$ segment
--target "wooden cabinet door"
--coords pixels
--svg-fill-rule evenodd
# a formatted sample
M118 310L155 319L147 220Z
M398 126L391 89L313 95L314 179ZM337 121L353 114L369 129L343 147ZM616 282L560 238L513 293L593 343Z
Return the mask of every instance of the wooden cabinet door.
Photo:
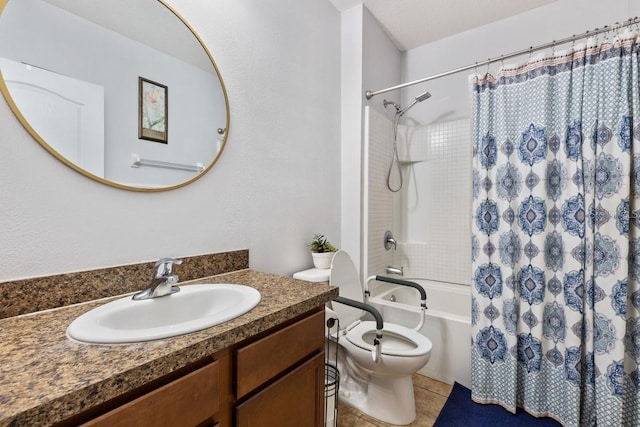
M214 418L220 406L219 401L219 363L215 361L160 388L138 398L99 417L84 424L83 427L122 427L143 426L166 427L193 426L204 424L215 425Z
M240 405L236 409L236 421L238 427L276 426L281 427L322 427L324 422L324 353L320 353L308 361Z
M323 351L325 346L324 327L325 317L324 310L322 310L250 344L240 348L237 352L237 399L242 398L262 385L314 353Z

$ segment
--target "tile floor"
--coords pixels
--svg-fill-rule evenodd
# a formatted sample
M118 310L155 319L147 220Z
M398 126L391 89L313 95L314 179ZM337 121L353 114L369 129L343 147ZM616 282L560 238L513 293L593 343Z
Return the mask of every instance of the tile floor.
M452 389L452 385L446 384L418 374L413 376L417 416L415 421L408 425L418 427L430 427L432 426L445 403ZM350 407L340 403L338 407L338 427L386 427L391 425L372 418Z

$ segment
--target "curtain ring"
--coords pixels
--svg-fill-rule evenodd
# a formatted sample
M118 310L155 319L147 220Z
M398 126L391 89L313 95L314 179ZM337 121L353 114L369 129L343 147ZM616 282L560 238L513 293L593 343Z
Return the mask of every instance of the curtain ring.
M556 40L553 40L552 45L552 55L550 56L555 57Z
M616 31L619 27L620 25L621 24L617 21L612 24L614 25L611 25L611 29L612 31Z
M616 43L621 42L619 41L623 39L623 32L624 26L619 22L615 22L614 27L615 25L615 32L614 39Z

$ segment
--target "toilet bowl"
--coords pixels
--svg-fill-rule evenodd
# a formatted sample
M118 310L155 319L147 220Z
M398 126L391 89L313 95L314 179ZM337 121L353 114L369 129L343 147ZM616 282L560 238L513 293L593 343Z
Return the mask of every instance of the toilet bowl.
M363 320L364 312L360 309L333 301L330 308L326 309L326 317L337 318L340 330L331 334L332 347L338 346L338 355L336 363L340 372L339 400L374 418L390 424L403 425L411 423L416 417L412 375L428 363L431 354L432 344L430 340L417 332L403 326L385 322L382 331L383 337L380 341L380 352L377 358L374 342L377 333L376 322ZM330 284L339 287L340 296L363 303L363 289L356 269L347 253L339 251L334 256L331 268Z

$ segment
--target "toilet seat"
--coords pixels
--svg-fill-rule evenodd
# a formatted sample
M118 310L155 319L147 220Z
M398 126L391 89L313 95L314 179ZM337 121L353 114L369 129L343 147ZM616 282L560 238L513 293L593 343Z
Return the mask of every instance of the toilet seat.
M408 357L422 356L431 352L432 346L432 342L416 331L410 329L403 326L391 323L385 323L383 330L383 338L381 342L381 353L384 355ZM354 345L368 351L374 351L373 340L376 333L376 323L373 321L364 321L351 329L346 333L345 338Z

